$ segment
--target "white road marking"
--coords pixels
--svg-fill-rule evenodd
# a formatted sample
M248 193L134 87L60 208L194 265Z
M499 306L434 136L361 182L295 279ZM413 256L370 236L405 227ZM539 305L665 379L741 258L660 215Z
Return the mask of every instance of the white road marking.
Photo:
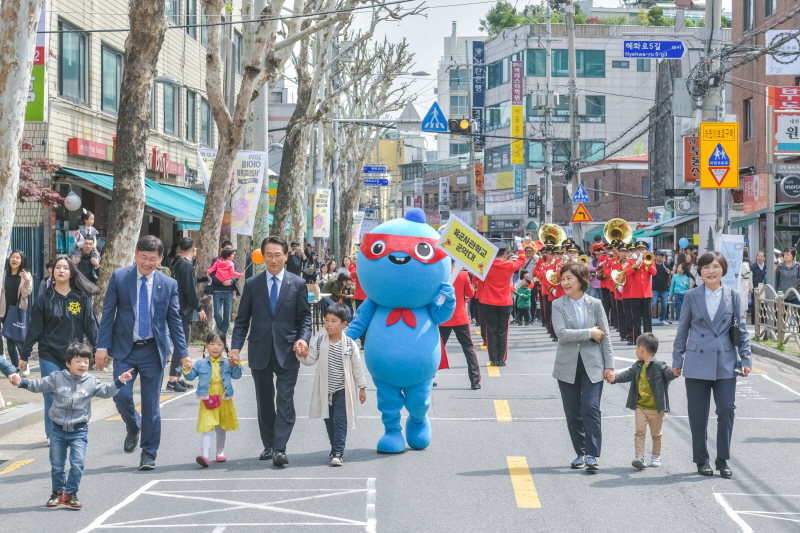
M211 532L214 533L224 533L226 526L222 525L218 526Z
M717 502L721 505L723 509L726 513L741 529L742 533L753 533L752 529L732 508L726 501L723 495L724 494L716 493L714 495Z
M195 394L196 396L196 392L192 390L181 394L179 394L160 403L160 408L176 400L187 396L188 395Z
M615 356L614 359L617 360L628 362L634 362L634 363L638 361L638 359L634 359L628 358L619 357Z
M376 533L376 511L375 507L376 497L376 478L367 478L367 499L365 515L367 522L365 529L366 533Z
M770 381L785 389L794 394L800 396L800 393L778 381L771 378L766 374L755 374L763 377L769 381Z
M102 514L89 525L77 533L87 533L102 526L103 522L123 507L129 504L148 489L159 482L157 479L144 485L134 492L121 502L104 513Z

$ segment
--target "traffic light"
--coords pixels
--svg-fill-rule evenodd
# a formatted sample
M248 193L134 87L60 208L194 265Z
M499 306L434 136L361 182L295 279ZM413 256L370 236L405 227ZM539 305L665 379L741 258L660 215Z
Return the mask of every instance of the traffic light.
M467 134L471 133L471 121L467 119L451 119L448 123L450 133L459 134Z

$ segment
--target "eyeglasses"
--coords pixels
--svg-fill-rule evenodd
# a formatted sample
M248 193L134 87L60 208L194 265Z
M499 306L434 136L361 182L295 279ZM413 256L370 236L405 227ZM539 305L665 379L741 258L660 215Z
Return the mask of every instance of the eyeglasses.
M263 256L265 260L276 260L281 258L285 256L284 255L279 253L277 254L264 254Z

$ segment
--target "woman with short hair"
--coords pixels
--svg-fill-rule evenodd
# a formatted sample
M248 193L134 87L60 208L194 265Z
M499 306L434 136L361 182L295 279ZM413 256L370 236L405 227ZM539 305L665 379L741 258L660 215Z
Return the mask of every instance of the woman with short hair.
M677 376L683 375L686 379L687 408L693 444L693 460L697 465L699 475L712 476L707 447L707 430L711 396L713 391L717 417L717 453L715 465L722 477L730 478L732 473L728 464L734 417L737 375L747 376L752 368L749 338L739 292L722 285L722 279L728 268L725 258L719 252L706 252L697 261L698 273L704 284L686 292L673 348L673 373Z
M589 284L589 273L586 265L572 262L562 267L560 273L560 283L565 295L555 300L552 307L552 322L558 341L553 377L557 378L569 432L577 458L570 463L573 470L585 467L589 472L600 469L596 459L601 454L601 417L600 404L604 380L614 376L614 361L607 319L601 301L585 294Z

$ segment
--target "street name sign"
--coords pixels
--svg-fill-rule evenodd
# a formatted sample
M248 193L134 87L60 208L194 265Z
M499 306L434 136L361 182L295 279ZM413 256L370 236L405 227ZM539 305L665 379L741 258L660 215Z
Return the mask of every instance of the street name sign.
M389 186L389 180L382 178L364 178L364 186Z
M579 184L578 188L572 196L572 203L578 203L589 202L590 198L585 188L582 184Z
M623 46L624 58L646 58L669 59L678 59L682 58L686 50L682 42L678 41L629 41L625 40Z
M445 116L437 102L434 102L422 121L422 132L448 132L448 124Z
M586 209L583 203L579 203L571 220L570 223L592 222L593 219Z
M480 279L484 280L498 251L497 246L488 240L452 213L446 225L443 230L437 246L455 261L455 267L450 279L451 283L462 267L466 269Z
M362 169L363 174L387 174L387 166L378 164L379 165L364 165Z
M694 189L665 189L665 196L671 198L680 197L684 197L688 196L694 192Z
M738 122L708 122L700 124L699 132L700 146L700 187L704 189L739 188L739 147Z

